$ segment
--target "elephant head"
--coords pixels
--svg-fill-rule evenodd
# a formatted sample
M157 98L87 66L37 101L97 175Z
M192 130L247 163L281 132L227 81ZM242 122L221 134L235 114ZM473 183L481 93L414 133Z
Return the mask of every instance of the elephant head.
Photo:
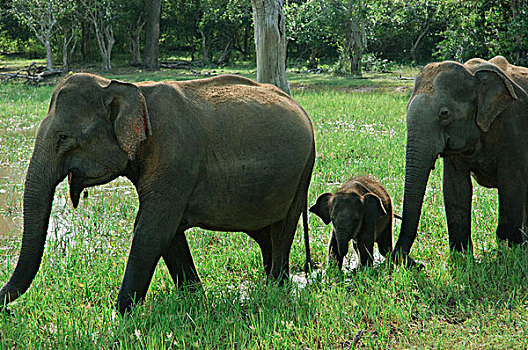
M22 245L17 265L12 276L0 291L0 304L5 305L22 294L27 290L38 270L41 262L55 188L64 178L68 178L70 198L74 208L78 205L81 192L84 188L109 182L122 174L129 163L136 156L140 142L146 139L150 129L148 114L144 98L136 85L109 80L90 74L74 74L61 81L54 90L47 115L40 125L37 134L33 152L27 172L23 200L23 228Z
M320 217L326 225L332 222L332 235L337 239L337 247L339 256L344 257L348 251L348 245L351 240L357 240L360 230L368 229L367 226L372 229L372 235L374 235L374 226L377 219L381 216L387 214L379 197L373 194L368 193L363 196L356 193L343 193L337 192L336 194L326 193L320 195L315 204L308 210Z
M416 79L414 90L407 104L407 131L406 166L402 226L399 238L395 248L396 256L406 259L416 236L427 182L431 170L434 166L437 158L445 156L454 156L470 159L478 154L482 146L482 139L489 131L498 116L517 100L526 100L526 92L491 61L487 62L480 59L473 59L464 64L448 61L428 64Z

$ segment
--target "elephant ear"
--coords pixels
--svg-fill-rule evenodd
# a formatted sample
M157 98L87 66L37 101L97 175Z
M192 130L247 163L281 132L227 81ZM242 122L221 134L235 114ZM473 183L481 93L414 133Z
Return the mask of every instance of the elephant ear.
M366 193L363 198L365 211L365 220L369 222L375 222L378 218L382 216L387 215L387 213L379 197L370 193Z
M127 153L130 160L134 160L137 148L140 142L145 140L151 133L150 128L150 122L145 98L137 86L133 84L112 80L104 89L104 99L105 105L110 114L110 119L113 124L115 134L121 148Z
M506 109L513 101L518 99L516 90L521 88L509 78L497 67L490 64L486 64L476 69L474 73L479 82L478 101L478 109L476 119L476 123L483 132L487 132L496 117Z
M320 195L317 200L315 204L311 207L310 206L309 211L315 214L321 218L326 225L327 225L331 222L330 207L330 201L333 195L330 193L325 193L321 195Z

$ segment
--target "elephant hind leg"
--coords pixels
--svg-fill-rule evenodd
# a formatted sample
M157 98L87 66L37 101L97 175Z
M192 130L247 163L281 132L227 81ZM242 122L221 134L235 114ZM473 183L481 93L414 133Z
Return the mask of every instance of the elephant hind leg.
M358 255L359 261L359 266L371 266L373 262L373 257L374 239L373 235L367 234L368 235L363 235L359 237L356 247Z
M168 268L170 274L176 286L180 288L186 285L199 285L200 281L184 232L184 231L179 230L171 241L166 250L162 255L163 258Z
M298 191L291 205L287 215L284 220L271 225L270 234L272 249L272 256L271 277L277 280L281 283L285 280L289 278L289 260L290 252L298 223L301 215L307 204L307 194L309 179L306 182L302 180Z
M270 276L281 283L289 278L289 258L291 248L301 213L307 209L307 201L308 189L310 182L314 160L312 157L308 163L300 179L297 192L285 218L281 221L271 225L270 235L272 248L272 263ZM305 234L305 243L308 239L307 231Z
M282 283L289 278L289 259L291 247L294 237L297 224L291 217L287 217L285 220L271 225L270 235L272 248L272 259L271 270L269 276L281 283ZM299 217L297 216L297 221Z

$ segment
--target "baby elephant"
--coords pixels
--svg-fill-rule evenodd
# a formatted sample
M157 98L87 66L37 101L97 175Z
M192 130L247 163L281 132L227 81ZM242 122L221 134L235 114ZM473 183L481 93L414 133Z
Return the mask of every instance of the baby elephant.
M329 254L328 259L329 263L337 263L340 269L342 268L343 260L348 251L348 242L353 240L354 248L358 254L360 265L372 264L374 242L378 243L379 252L385 257L392 249L392 223L393 215L391 198L385 189L376 181L367 177L359 176L345 182L335 194L325 193L319 196L316 203L309 210L319 216L326 225L332 222L333 226L329 246Z

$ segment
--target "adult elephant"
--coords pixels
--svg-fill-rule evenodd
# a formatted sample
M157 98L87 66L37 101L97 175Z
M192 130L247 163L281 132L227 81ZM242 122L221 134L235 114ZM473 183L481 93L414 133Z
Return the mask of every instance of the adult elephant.
M471 226L472 175L480 185L498 189L499 203L499 221L496 233L499 239L518 244L526 241L525 231L528 214L528 95L528 69L510 65L504 57L498 56L488 61L476 58L463 64L447 61L427 65L416 79L414 90L407 105L407 133L406 168L402 224L400 235L395 247L396 256L413 264L408 255L416 236L426 186L430 172L439 156L444 158L443 192L447 220L450 250L459 251L472 251Z
M199 283L199 278L184 233L189 227L199 227L210 230L241 231L250 235L260 245L266 275L281 281L289 276L289 253L301 212L306 213L307 196L315 155L314 135L311 121L303 109L287 95L275 87L230 75L186 82L146 82L134 84L110 80L93 74L73 74L58 84L52 95L48 113L39 128L26 178L24 194L24 229L20 256L12 277L0 291L0 301L5 305L14 300L27 290L40 266L55 188L64 178L68 178L70 198L75 208L84 188L106 183L120 176L126 176L136 187L140 204L134 226L133 241L118 298L118 308L122 314L129 309L133 301L144 298L159 258L163 258L176 285Z

